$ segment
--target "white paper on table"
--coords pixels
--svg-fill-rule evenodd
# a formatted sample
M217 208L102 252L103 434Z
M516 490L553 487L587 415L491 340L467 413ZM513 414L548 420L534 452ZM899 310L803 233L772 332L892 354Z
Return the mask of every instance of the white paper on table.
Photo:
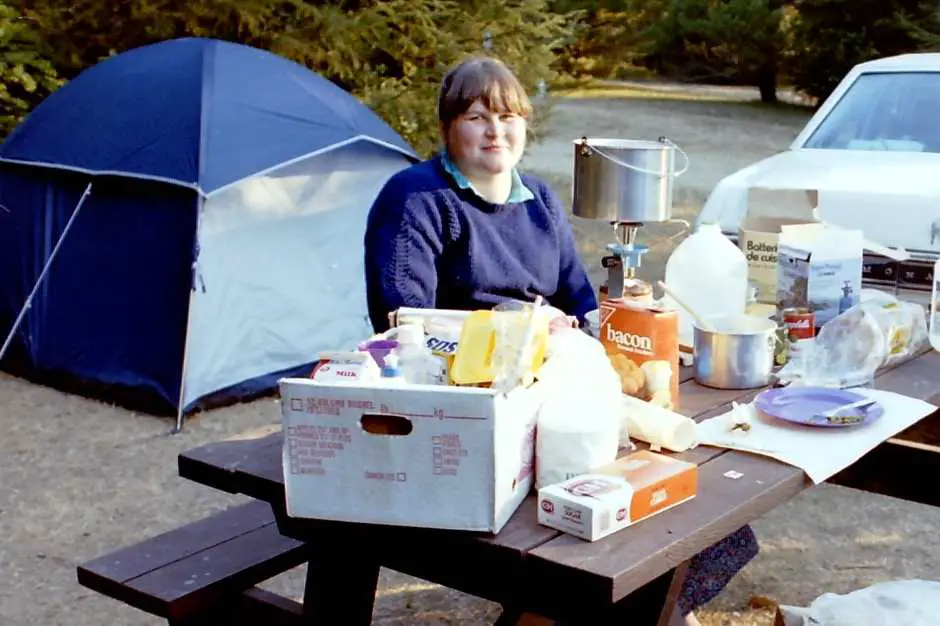
M744 451L771 457L803 469L815 484L821 483L850 465L883 442L936 411L937 407L929 403L888 391L868 389L853 389L852 391L877 401L884 407L884 414L877 421L864 426L840 428L810 427L768 417L758 417L756 408L751 405L742 405L739 410L749 411L750 431L729 431L732 411L704 421L697 426L700 444Z

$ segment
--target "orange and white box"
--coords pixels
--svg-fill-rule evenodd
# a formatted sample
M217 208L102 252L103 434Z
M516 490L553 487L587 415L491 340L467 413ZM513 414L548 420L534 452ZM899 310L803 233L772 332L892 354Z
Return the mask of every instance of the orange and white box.
M292 517L471 531L498 532L524 500L533 485L535 426L543 395L538 384L504 393L489 389L431 385L388 386L380 383L330 381L290 378L280 380L282 429L284 434L283 465L287 512Z
M538 496L539 504L538 523L590 541L595 541L695 497L698 483L697 465L664 455L644 450L632 453L589 473L539 489Z

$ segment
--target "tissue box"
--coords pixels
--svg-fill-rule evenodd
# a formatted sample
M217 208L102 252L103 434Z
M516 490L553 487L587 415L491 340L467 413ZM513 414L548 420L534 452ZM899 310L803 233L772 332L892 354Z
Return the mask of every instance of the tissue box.
M590 541L595 541L692 498L696 495L698 479L697 466L665 455L644 450L632 453L589 473L539 489L538 523Z

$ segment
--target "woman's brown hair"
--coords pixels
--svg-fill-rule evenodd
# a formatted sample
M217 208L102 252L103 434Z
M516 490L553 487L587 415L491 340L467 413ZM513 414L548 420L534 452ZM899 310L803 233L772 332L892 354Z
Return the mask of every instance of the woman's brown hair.
M438 104L438 117L446 133L455 119L467 111L474 101L479 99L490 111L507 112L528 117L533 108L522 84L509 68L499 60L488 57L472 57L462 62L448 71L442 81Z

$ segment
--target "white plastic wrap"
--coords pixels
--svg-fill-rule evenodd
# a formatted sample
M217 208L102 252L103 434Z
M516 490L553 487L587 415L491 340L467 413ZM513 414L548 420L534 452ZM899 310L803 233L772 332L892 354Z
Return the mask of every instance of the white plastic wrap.
M778 375L782 383L834 387L850 387L868 384L880 368L908 358L923 347L927 339L927 325L926 310L920 305L898 300L888 295L881 298L861 302L823 325L815 339L799 341L799 350L791 354L791 359Z
M920 580L906 580L880 583L844 595L827 593L814 600L810 606L805 608L800 607L780 606L780 613L786 626L937 626L940 613L940 582Z
M568 328L555 330L549 337L547 359L536 376L548 391L538 417L536 440L536 488L553 484L584 473L616 460L621 441L621 388L619 376L612 367L600 343L580 330Z

